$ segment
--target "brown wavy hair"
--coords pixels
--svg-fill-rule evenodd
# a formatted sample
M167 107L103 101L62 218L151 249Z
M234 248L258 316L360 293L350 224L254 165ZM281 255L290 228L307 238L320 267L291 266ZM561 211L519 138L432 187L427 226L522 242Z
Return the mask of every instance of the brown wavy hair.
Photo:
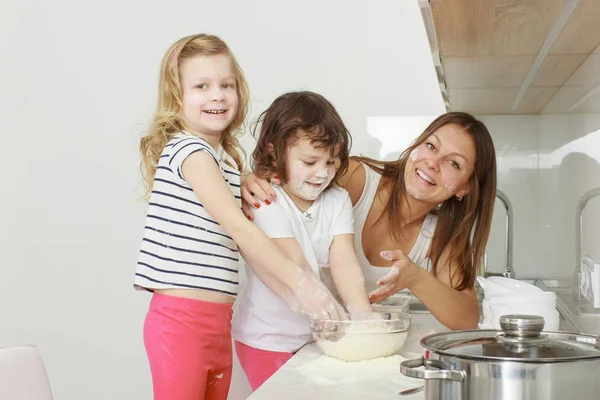
M252 135L258 140L252 156L253 160L252 165L255 174L260 178L268 179L275 174L279 176L283 183L287 183L287 164L286 160L287 148L292 145L297 139L306 135L315 147L328 149L332 157L336 157L339 161L336 173L328 188L337 183L338 178L346 172L348 166L349 154L351 146L351 135L333 105L321 95L310 91L299 91L284 94L278 97L259 117L253 124ZM260 130L257 136L257 132L260 125Z
M242 70L226 43L217 36L205 34L198 34L182 38L170 46L164 55L160 66L158 103L149 132L140 140L140 150L142 158L141 167L142 176L146 187L146 198L151 191L158 161L165 146L175 135L184 130L194 133L185 123L182 112L183 108L183 94L180 79L179 66L182 60L198 56L211 56L225 54L230 58L236 75L236 89L239 101L237 113L230 125L222 132L219 143L225 153L231 157L240 173L243 169L243 151L237 138L240 133L242 125L246 118L249 99L249 89Z
M474 171L469 179L469 190L461 202L454 196L445 201L439 209L432 211L438 218L429 253L433 274L437 275L438 263L443 253L447 248L449 252L449 261L458 263L461 277L455 287L458 291L473 288L478 269L482 261L490 231L496 192L496 158L494 145L490 133L484 124L468 113L458 112L450 112L437 117L414 142L402 153L397 161L384 162L365 157L355 158L383 176L382 185L391 185L391 194L383 213L376 223L386 216L389 220L389 234L396 240L401 239L406 222L401 219L400 208L407 205L404 173L407 161L412 150L419 146L433 133L446 124L457 124L472 138L475 145L476 155ZM451 276L452 283L456 276Z

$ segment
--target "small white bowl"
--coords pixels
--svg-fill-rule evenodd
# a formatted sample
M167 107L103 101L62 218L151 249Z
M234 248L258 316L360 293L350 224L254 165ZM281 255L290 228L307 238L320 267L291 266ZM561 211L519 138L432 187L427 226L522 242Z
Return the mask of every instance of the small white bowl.
M508 293L485 297L490 307L495 304L503 304L512 305L515 307L533 307L543 309L552 309L556 308L557 300L557 295L553 292L546 292L542 291L538 293Z
M492 277L487 278L487 281L495 285L497 285L511 292L528 293L535 293L542 292L542 290L534 285L514 279L503 277L492 276Z
M477 280L484 291L484 295L486 298L502 294L519 293L538 293L543 291L541 289L533 285L513 279L502 277L494 277L484 278L478 275Z

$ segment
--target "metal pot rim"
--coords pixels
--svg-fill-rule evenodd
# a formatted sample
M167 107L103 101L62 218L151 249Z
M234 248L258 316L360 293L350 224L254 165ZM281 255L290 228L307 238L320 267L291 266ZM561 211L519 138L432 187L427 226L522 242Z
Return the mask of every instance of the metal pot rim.
M584 339L580 342L573 342L580 346L583 344L589 344L591 349L595 349L598 352L594 355L567 357L554 357L556 358L544 357L539 358L533 357L526 358L518 357L512 357L492 356L477 354L464 354L437 347L430 342L438 338L449 338L456 335L456 344L460 345L460 337L468 338L469 334L474 338L495 340L504 333L499 330L477 330L471 330L450 332L436 333L423 337L420 342L421 346L430 351L436 354L467 360L506 362L533 363L560 363L580 361L588 361L600 359L600 352L599 337L592 334L546 331L541 334L551 338L563 338L567 343L569 338L574 339ZM596 342L595 346L590 342ZM522 342L526 346L527 342Z

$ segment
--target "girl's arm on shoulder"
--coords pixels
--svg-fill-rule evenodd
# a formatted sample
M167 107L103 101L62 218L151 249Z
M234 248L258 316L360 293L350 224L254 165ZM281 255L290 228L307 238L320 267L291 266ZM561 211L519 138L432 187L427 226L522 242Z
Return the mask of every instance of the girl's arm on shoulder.
M348 191L353 207L357 203L361 196L365 186L366 176L365 167L358 161L350 158L348 168L343 176L338 179L338 184Z

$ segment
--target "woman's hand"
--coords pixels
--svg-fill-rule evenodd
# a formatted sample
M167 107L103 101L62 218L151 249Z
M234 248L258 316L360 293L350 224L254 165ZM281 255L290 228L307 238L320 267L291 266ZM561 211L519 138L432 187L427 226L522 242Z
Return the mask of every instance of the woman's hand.
M399 249L394 251L385 251L381 252L381 257L386 260L393 261L393 263L389 273L377 281L378 288L369 294L369 301L372 303L377 303L386 299L395 293L403 289L411 287L414 282L418 281L422 273L428 273L424 269L414 263Z
M242 209L248 220L253 220L254 216L253 217L252 207L259 208L261 204L261 202L268 205L276 198L276 194L271 187L269 181L259 178L254 173L250 172L242 175L241 184ZM279 178L274 177L270 180L274 184L280 184Z
M394 251L385 251L381 253L382 258L394 262L389 273L377 282L379 288L369 294L370 303L375 303L383 300L402 289L408 288L440 323L452 330L476 329L479 318L479 306L476 294L473 288L458 291L452 287L453 272L457 270L458 266L449 262L445 259L441 262L442 270L438 269L438 273L435 277L426 270L413 262L399 250Z

